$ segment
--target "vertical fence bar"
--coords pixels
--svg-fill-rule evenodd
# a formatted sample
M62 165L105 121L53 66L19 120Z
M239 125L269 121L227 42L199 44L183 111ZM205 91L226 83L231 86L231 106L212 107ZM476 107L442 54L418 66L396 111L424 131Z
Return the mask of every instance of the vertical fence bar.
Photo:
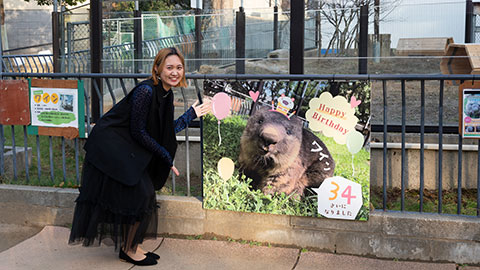
M28 148L27 129L27 127L25 126L23 126L24 136L24 144L25 162L25 166L26 178L26 182L29 183L29 163L28 159L29 155Z
M204 173L203 166L203 117L200 117L200 164L201 174L202 184L203 182L203 171ZM198 83L197 79L194 79L194 84L196 92L197 97L200 103L201 102L202 102L201 90L198 84ZM201 186L201 196L203 196L203 183Z
M480 187L480 143L479 141L478 148L478 154L477 158L478 162L477 167L477 216L480 216L480 192L478 192L478 190Z
M63 177L63 181L65 184L66 180L66 165L65 148L65 139L62 135L61 139L62 155L62 161Z
M36 141L37 159L37 174L39 182L41 181L41 163L40 146L40 136L38 135L36 135Z
M468 0L466 1L465 22L465 31L464 42L467 43L471 43L475 42L475 39L473 33L474 26L473 23L474 11L473 2L472 0Z
M420 148L421 146L420 153L420 188L419 192L420 194L420 212L423 212L423 208L424 182L424 143L425 121L425 81L421 79L421 121L420 126L421 124L420 131L421 134L420 139Z
M13 124L11 127L12 145L12 158L13 164L14 180L17 180L17 168L16 151L15 134L15 129Z
M273 39L273 50L277 50L279 47L278 36L279 38L278 31L278 7L276 4L274 7L273 28L273 32L274 30Z
M5 137L4 134L4 130L3 125L0 124L0 150L1 148L0 157L0 176L4 174L4 152L5 146L4 141Z
M368 50L368 15L369 17L368 5L362 5L360 8L360 22L359 31L358 54L359 55L358 72L360 74L367 74L368 66L367 58Z
M99 86L96 79L92 79L93 85L95 87L93 87L97 95L98 110L99 116L98 118L102 116L103 116L103 95ZM97 119L95 119L94 112L95 102L93 102L95 96L92 91L92 117L95 123Z
M384 80L382 81L383 89L383 210L385 211L387 208L387 152L388 148L387 141L387 112L388 108L387 103L387 88L386 81Z
M308 87L311 82L312 81L306 81L303 86L302 94L301 95L301 99L298 106L299 109L297 110L296 115L299 115L300 109L303 104L305 97L306 91ZM261 87L263 91L263 81L260 81Z
M235 45L236 59L236 69L235 69L237 74L245 74L245 49L246 27L246 22L244 8L241 6L236 14L236 25L235 23L236 29L235 31L236 35Z
M187 190L187 196L191 196L190 185L190 161L189 142L189 126L187 125L185 129L185 133L186 153L186 166ZM188 110L188 106L187 101L185 94L185 90L182 86L181 91L184 103L184 111L186 111Z
M108 78L105 78L105 81L107 85L107 87L112 99L112 105L116 105L116 101L115 94L113 91L113 89Z
M172 195L175 195L176 183L176 177L175 173L172 173ZM175 158L173 161L173 166L175 166Z
M102 73L103 44L102 37L102 1L96 0L91 0L90 3L90 25L90 60L91 58L90 67L92 73ZM92 95L92 114L93 122L95 122L102 116L103 108L102 104L103 94L103 87L101 78L92 78L92 80L94 87L97 91L97 95Z
M52 136L49 136L49 152L50 170L50 176L53 184L55 184L54 177L54 171L53 154Z
M195 44L195 70L199 70L201 63L202 63L200 59L202 58L202 29L201 31L202 25L202 18L200 15L202 10L197 7L195 10Z
M401 193L401 211L404 211L405 203L405 171L406 157L405 144L406 122L406 107L405 86L405 80L401 80L401 88L402 110L402 118L401 139Z
M439 162L438 167L438 213L442 213L442 187L443 189L442 181L443 183L442 179L443 153L443 103L444 81L440 80L439 106L439 147L438 158Z
M463 140L461 132L458 137L458 176L457 185L458 189L457 194L457 214L461 215L462 195L462 165L463 145Z
M79 184L79 178L80 180L79 171L79 142L78 144L79 140L80 139L76 138L74 139L75 149L75 164L76 178L76 182L78 186Z
M129 93L127 92L125 84L122 78L119 78L121 87L122 87L122 90L125 96Z

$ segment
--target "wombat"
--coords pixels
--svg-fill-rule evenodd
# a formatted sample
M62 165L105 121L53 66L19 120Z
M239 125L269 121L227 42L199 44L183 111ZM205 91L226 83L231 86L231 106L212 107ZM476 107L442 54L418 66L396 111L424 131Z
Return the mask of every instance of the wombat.
M480 101L478 96L474 96L476 97L472 97L468 98L468 99L465 110L465 114L470 117L473 118L477 119L480 118Z
M304 128L302 120L293 115L290 120L283 114L265 107L261 107L250 117L241 138L241 142L239 158L240 171L252 180L252 187L260 190L266 194L283 193L303 196L306 187L318 187L327 178L333 176L335 163L324 143L310 131Z

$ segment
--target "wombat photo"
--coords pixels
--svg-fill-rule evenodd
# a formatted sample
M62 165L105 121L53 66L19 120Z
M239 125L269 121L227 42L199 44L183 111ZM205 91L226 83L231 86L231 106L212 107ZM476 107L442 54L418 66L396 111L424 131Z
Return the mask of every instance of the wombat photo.
M472 118L480 118L480 101L478 96L472 96L467 98L467 104L465 105L465 109L464 113L468 116Z
M265 194L281 193L303 195L307 187L318 187L327 178L334 175L335 163L326 146L316 135L303 127L303 121L294 115L289 119L286 115L266 107L260 107L250 117L241 137L239 159L240 171L252 180L252 188L261 190Z

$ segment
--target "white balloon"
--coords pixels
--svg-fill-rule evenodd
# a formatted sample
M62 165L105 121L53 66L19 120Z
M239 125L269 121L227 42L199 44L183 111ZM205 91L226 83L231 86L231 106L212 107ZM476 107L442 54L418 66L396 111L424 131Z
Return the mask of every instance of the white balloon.
M352 154L357 154L355 153L359 152L362 147L364 142L364 139L363 134L355 130L351 130L346 136L346 143L348 151Z

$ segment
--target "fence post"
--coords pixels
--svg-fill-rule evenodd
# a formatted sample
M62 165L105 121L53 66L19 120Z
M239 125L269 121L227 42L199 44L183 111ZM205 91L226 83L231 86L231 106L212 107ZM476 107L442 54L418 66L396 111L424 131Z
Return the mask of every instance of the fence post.
M142 61L143 59L142 36L142 13L139 9L138 5L138 1L135 1L134 22L134 60L135 72L138 73L142 73L143 71Z
M290 53L289 60L290 74L304 74L304 46L305 12L305 0L298 0L290 2L291 8L290 37Z
M102 51L103 47L102 40L102 0L92 0L90 3L90 40L91 68L91 73L102 73ZM96 122L100 118L101 114L100 103L100 99L103 99L103 86L101 78L93 78L91 84L92 93L91 96L92 100L91 104L92 118L92 122ZM95 81L99 91L100 96L97 95L95 89Z
M380 31L379 27L380 25L380 0L375 0L374 3L374 35L373 44L372 42L373 50L372 48L375 63L379 63L381 54Z
M242 5L236 13L236 59L236 73L239 74L244 74L245 72L245 14L243 6Z
M358 53L359 57L359 69L358 73L361 74L367 74L368 63L366 57L367 57L368 47L368 5L364 5L360 7L360 24Z
M467 0L466 3L465 31L465 43L470 43L474 42L473 33L473 5L472 0Z
M201 12L201 9L197 7L195 10L195 36L196 40L195 47L195 69L198 71L200 67L201 63L200 59L202 58L202 17L200 16Z
M278 34L278 7L276 2L275 1L274 12L274 18L273 25L274 30L273 45L273 49L275 50L279 49Z
M59 11L58 13L56 9L55 11L52 12L52 40L53 60L53 69L55 73L61 72L60 71L60 61L59 63L60 57L60 41L59 20Z

